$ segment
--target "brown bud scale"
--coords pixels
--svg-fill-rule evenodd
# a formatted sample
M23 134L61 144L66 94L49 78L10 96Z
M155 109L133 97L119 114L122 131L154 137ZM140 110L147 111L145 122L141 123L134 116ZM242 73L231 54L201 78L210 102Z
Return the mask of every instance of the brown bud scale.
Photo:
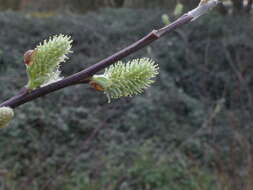
M98 91L104 91L104 88L100 85L93 81L92 81L89 83L91 87Z
M32 64L32 55L34 52L34 50L29 50L25 52L24 57L24 63L29 66L33 65Z

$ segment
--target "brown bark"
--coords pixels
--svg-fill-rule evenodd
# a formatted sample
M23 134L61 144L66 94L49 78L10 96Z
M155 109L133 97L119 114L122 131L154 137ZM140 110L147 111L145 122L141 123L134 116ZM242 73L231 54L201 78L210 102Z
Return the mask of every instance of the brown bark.
M248 2L246 8L246 12L249 13L250 13L251 9L252 9L253 1L253 0L248 0Z
M0 8L3 9L7 9L18 10L18 9L20 6L20 1L18 0L0 0Z
M231 0L233 4L234 13L240 13L243 9L243 0Z
M222 15L227 15L228 13L228 9L223 5L225 4L220 3L217 7L217 11Z
M114 0L116 7L122 7L124 4L125 0Z

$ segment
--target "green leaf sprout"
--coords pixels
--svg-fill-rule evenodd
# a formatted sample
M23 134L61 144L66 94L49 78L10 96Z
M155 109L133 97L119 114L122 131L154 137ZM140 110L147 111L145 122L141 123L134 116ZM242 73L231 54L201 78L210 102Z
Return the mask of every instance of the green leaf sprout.
M183 13L184 7L182 3L178 2L174 10L174 15L177 16L181 15Z
M168 25L172 23L171 22L169 16L167 14L163 14L161 18L164 25Z

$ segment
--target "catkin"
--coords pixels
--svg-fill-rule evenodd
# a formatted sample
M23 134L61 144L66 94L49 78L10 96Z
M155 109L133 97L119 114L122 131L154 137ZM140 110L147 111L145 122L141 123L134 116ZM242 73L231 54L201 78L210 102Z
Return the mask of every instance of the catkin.
M12 108L6 107L1 107L0 110L0 128L2 128L6 127L9 122L11 121L14 116L14 113Z

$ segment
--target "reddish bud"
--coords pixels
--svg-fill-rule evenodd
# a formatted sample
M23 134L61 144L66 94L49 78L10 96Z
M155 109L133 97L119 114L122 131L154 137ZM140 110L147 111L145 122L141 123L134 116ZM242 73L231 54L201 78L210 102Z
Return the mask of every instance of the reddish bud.
M92 81L89 83L91 87L98 91L104 91L104 88L100 85L93 81Z
M32 64L32 55L34 52L34 50L29 50L25 52L24 57L24 63L29 66L33 65Z

